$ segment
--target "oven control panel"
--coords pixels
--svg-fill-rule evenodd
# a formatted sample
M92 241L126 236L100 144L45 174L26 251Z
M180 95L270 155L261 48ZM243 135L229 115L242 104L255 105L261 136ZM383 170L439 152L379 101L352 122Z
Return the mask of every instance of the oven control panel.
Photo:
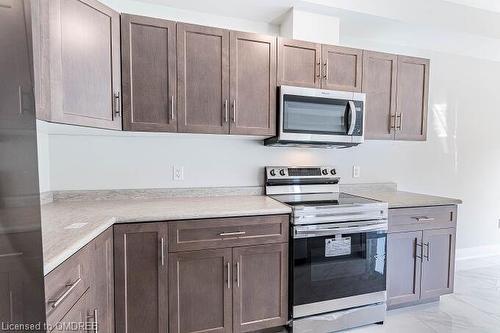
M330 166L316 167L283 167L276 166L272 167L266 167L266 179L296 179L319 178L327 178L336 177L337 173L335 167Z

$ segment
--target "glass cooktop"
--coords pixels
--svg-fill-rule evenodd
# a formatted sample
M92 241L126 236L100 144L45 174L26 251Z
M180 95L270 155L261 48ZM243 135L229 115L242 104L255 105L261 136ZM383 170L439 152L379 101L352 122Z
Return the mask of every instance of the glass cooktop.
M289 194L271 195L270 197L275 199L283 203L293 206L340 206L347 205L362 204L377 203L378 201L344 193L320 193L314 194Z

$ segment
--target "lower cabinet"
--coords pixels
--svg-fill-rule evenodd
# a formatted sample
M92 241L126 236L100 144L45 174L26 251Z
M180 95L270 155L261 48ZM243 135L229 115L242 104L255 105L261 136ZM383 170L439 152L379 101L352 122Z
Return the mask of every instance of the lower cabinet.
M427 225L421 227L425 230L414 230L388 233L388 240L387 270L388 278L387 284L388 298L388 306L393 308L409 304L413 304L429 300L436 299L440 296L453 292L455 249L455 240L456 228L433 229L433 222L441 223L433 217L420 216L416 219L426 220ZM415 228L419 226L409 225L408 228Z
M115 280L115 314L116 332L167 332L168 314L168 308L167 287L168 283L167 264L167 223L156 223L121 224L114 227Z
M109 228L95 239L51 272L45 278L45 285L47 316L47 323L54 332L93 332L110 333L114 332L114 293L113 260L113 229Z
M172 253L169 256L170 280L169 287L170 301L169 306L170 332L180 333L201 332L248 332L287 324L287 300L288 244L279 244L263 245Z

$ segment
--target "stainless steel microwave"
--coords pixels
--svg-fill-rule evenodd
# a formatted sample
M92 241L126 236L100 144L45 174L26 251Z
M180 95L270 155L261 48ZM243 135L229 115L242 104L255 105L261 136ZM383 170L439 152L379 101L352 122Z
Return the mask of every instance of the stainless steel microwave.
M280 86L279 91L279 107L277 127L277 136L265 140L265 145L284 146L327 147L348 147L358 145L364 141L365 103L365 94L360 93L288 86Z

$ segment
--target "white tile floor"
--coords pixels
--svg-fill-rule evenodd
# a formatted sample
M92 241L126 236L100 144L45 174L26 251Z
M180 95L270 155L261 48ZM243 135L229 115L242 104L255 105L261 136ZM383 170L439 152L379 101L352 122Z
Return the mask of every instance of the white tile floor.
M455 278L455 294L443 296L439 302L389 311L384 325L372 325L352 330L349 333L379 333L383 332L402 333L500 333L500 257L492 257L458 262Z

